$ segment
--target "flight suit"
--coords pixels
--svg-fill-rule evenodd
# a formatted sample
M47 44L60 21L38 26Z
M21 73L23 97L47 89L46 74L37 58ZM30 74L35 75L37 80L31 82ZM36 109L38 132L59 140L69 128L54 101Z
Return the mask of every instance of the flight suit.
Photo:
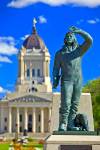
M92 39L90 35L86 32L82 31L81 34L85 40L85 42L81 45L77 45L73 47L68 48L67 44L63 46L62 49L56 52L55 57L53 71L53 87L56 88L59 82L59 81L61 77L61 102L59 112L60 119L59 122L59 130L70 130L74 128L74 120L76 116L78 109L80 99L82 88L82 77L81 64L81 60L84 53L85 53L92 43Z

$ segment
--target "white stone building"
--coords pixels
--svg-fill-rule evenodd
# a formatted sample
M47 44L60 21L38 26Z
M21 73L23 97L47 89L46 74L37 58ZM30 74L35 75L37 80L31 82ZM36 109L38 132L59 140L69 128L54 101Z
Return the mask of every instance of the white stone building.
M42 39L41 39L37 33L35 26L33 28L32 34L28 37L26 38L20 51L18 55L18 60L19 64L18 71L18 76L16 84L16 89L14 93L11 93L7 94L5 98L0 101L0 133L12 133L16 131L16 130L19 132L23 132L25 128L28 132L37 133L47 133L57 129L58 127L59 115L58 110L59 112L59 107L60 93L53 93L52 90L52 86L50 80L49 69L50 59L50 55L48 50ZM81 98L81 101L80 112L84 112L88 115L89 121L90 129L93 130L93 116L92 111L91 98L89 94L83 94Z
M7 132L11 133L16 131L16 127L18 131L18 132L22 132L25 128L26 129L30 132L40 132L44 133L45 132L49 132L49 126L51 113L52 95L52 88L50 80L49 71L50 55L48 50L41 38L38 35L35 27L33 27L33 30L31 35L27 38L26 38L20 51L18 55L19 66L18 69L18 76L16 85L16 89L15 93L7 94L5 98L0 101L0 132Z

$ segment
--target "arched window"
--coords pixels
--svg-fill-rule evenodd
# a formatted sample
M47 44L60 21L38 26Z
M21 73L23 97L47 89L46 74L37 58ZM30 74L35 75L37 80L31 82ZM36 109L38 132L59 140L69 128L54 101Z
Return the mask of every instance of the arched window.
M32 69L32 77L35 77L35 69Z
M40 77L40 69L38 69L37 72L37 76Z
M30 71L28 67L27 72L27 76L29 79L30 75Z

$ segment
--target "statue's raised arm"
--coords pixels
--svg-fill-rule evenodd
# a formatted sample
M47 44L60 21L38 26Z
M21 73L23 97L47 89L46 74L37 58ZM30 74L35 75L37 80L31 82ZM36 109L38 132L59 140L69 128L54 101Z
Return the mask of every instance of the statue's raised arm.
M90 34L83 30L73 26L69 28L71 32L72 30L72 33L75 33L80 35L84 38L85 42L84 40L83 44L80 45L81 51L81 55L83 55L89 48L92 44L93 42L93 40Z

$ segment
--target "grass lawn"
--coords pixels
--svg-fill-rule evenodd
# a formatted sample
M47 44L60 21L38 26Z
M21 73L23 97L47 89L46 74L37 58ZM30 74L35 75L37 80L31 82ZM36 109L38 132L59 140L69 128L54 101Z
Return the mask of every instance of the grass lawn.
M0 143L0 150L9 150L9 145L11 144L7 143ZM40 146L39 148L38 144L35 148L37 150L43 150L43 147ZM21 149L23 150L29 150L29 145L27 148L26 146Z
M1 144L0 142L0 150L8 150L9 146L9 144L7 143L3 143Z
M38 141L40 140L30 139L32 138L28 139L28 141L27 145L23 145L23 146L19 143L14 143L14 141L9 140L5 142L1 142L0 145L0 150L9 150L9 149L11 146L12 144L14 147L15 148L21 147L21 150L33 150L34 147L34 150L43 150L43 146L44 142L43 140Z

